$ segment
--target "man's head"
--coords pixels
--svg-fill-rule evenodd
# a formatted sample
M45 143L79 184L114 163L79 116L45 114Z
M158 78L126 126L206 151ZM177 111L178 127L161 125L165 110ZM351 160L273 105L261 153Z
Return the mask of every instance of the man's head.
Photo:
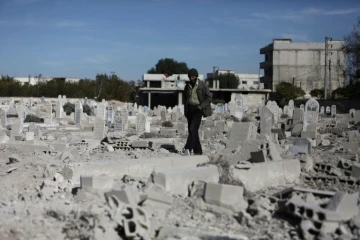
M196 80L198 76L198 71L195 69L193 68L189 70L188 75L190 82L194 83Z

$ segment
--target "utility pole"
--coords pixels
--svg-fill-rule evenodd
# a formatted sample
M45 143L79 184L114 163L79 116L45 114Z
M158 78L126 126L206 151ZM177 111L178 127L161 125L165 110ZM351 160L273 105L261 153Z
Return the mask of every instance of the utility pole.
M331 70L331 59L329 59L329 93L331 97L332 93L331 95L332 92L332 85Z
M327 75L327 66L329 50L329 44L327 43L330 41L332 41L332 38L326 36L325 39L325 61L324 78L324 99L327 99L328 94ZM330 45L331 48L333 46L331 45ZM330 89L329 87L329 91L331 91ZM330 81L331 83L331 78ZM330 87L330 82L329 85Z

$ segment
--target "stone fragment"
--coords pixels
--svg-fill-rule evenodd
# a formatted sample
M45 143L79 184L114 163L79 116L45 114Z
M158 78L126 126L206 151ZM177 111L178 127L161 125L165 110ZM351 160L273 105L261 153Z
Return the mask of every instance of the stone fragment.
M350 194L341 192L338 192L333 196L329 202L326 207L327 210L330 210L336 212L341 216L342 220L346 221L357 215L359 212L358 200L359 198L359 193Z
M246 190L250 192L254 192L270 187L274 187L283 186L286 184L293 184L299 182L299 179L301 171L300 161L296 159L291 160L271 161L268 162L254 164L248 169L242 169L232 168L233 178L243 183Z
M105 193L105 198L108 203L111 197L115 197L118 202L119 200L119 204L125 205L125 204L133 206L139 205L138 204L140 200L140 196L138 192L133 188L129 186L123 186L122 188L118 189L114 189Z
M153 172L151 175L152 182L160 185L164 187L166 191L169 191L170 193L184 196L188 196L188 186L194 181L199 180L207 182L212 182L217 183L219 180L219 172L217 167L213 165L209 165L211 166L201 167L187 168L166 170L157 172Z
M331 144L330 140L326 139L324 139L323 141L322 139L321 145L324 146L329 146Z
M204 201L209 204L212 204L229 209L235 212L239 212L245 210L248 204L243 198L243 187L239 186L230 185L214 183L206 183L205 188L204 197Z
M9 164L15 163L20 161L20 157L18 155L14 154L13 154L9 156Z
M81 175L80 178L80 185L81 189L100 189L102 190L111 189L114 183L114 182L113 178L106 175L94 176Z

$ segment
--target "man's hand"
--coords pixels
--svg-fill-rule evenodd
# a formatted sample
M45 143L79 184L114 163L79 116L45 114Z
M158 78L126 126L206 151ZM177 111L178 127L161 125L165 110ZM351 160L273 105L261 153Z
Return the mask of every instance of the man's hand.
M201 110L201 108L202 107L198 106L198 109Z

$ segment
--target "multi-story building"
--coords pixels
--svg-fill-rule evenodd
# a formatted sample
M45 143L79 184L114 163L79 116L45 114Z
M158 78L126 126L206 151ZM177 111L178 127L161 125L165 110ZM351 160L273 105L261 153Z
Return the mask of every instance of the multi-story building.
M269 88L275 90L277 85L281 82L289 82L300 87L307 93L314 89L324 89L324 74L326 70L327 82L326 84L330 92L339 87L344 86L346 78L344 73L345 65L344 41L333 41L329 42L329 53L327 56L327 65L325 71L325 43L295 43L290 39L273 39L274 42L265 47L260 49L260 54L264 54L265 58L264 62L260 62L260 68L264 70L264 76L259 79L264 84L265 88Z

